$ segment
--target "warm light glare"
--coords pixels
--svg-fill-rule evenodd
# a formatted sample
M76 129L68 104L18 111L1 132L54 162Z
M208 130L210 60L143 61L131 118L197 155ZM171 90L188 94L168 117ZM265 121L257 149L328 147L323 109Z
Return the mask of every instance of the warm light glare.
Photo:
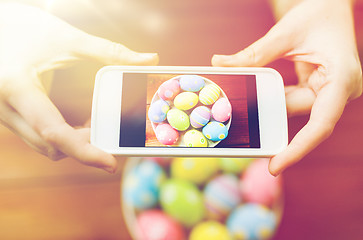
M57 0L45 0L45 2L44 6L45 10L50 11L52 11L53 8L56 1Z
M115 23L115 18L110 18L110 16L120 16L117 18L133 22L137 27L150 34L157 36L165 32L167 22L164 15L157 9L151 8L147 5L149 4L131 1L119 0L112 0L106 1L94 0L92 1L86 0L29 0L25 1L21 0L14 0L14 2L24 2L41 8L50 13L57 15L62 14L71 18L80 16L78 15L90 13L102 20L110 28L115 32L119 32L120 25Z
M158 34L162 32L164 28L165 22L162 15L156 12L152 12L154 13L151 13L144 18L144 24L143 22L146 31L147 31L154 34Z

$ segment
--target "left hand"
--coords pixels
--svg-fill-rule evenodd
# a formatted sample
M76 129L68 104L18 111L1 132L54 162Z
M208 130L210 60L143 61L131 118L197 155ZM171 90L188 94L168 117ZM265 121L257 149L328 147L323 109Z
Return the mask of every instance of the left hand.
M55 106L48 97L39 77L43 72L66 66L82 59L93 59L106 64L133 65L155 65L158 61L158 54L137 53L120 44L99 37L93 36L73 27L60 19L37 8L25 5L18 4L0 3L0 122L10 129L34 149L54 160L69 156L85 164L104 169L109 172L114 172L117 167L117 161L112 155L104 152L89 143L89 128L74 128L69 125Z

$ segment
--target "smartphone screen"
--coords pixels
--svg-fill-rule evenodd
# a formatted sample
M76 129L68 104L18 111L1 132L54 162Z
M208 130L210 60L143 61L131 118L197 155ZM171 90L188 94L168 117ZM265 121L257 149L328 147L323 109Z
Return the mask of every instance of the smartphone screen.
M184 74L154 73L123 73L122 94L119 146L122 147L187 147L183 141L183 136L190 130L196 130L204 134L203 127L199 128L195 128L191 125L185 130L177 130L179 137L177 141L171 145L164 145L158 140L155 128L162 123L169 123L167 117L161 122L155 122L150 119L148 112L153 104L158 100L162 100L158 94L158 90L163 83L172 79L178 80ZM260 135L256 83L256 75L218 74L193 74L193 76L197 76L205 79L204 87L199 91L194 92L198 97L205 86L210 85L215 85L220 89L220 93L217 99L222 98L227 98L231 107L230 119L220 123L227 129L227 135L223 140L217 141L213 141L206 138L208 142L207 147L226 148L260 148ZM206 105L199 100L193 108L186 110L181 110L190 118L194 109L200 106L205 106L211 110L214 104ZM165 100L169 108L168 111L175 108L173 100ZM209 121L215 121L212 114ZM178 94L185 92L182 88Z

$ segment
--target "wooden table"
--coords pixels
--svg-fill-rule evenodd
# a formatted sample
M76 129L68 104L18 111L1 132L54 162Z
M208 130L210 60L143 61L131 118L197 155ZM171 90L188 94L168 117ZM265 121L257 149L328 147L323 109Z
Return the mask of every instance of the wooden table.
M12 240L81 239L129 239L130 237L125 227L120 206L120 171L115 175L110 175L100 170L83 166L70 159L53 162L37 154L7 129L0 127L0 239ZM83 1L72 1L72 5L66 5L67 1L59 1L54 13L74 25L91 33L117 41L121 41L131 48L140 51L159 52L162 65L209 65L213 53L233 53L245 47L263 35L273 24L272 16L265 0L231 0L227 2L215 0L183 1L128 1L123 5L121 1L109 1L93 0L84 5ZM363 97L348 104L348 105L332 136L300 162L286 171L284 176L285 208L281 224L275 238L279 240L318 240L322 239L337 240L347 239L352 240L363 240L363 149L362 145L363 127ZM83 63L70 69L56 72L51 97L69 122L75 125L80 124L89 117L92 92L92 80L100 64ZM356 11L356 29L360 56L363 56L363 4L359 1ZM292 64L286 61L279 61L271 65L279 70L288 84L296 82ZM307 122L308 116L289 119L289 131L290 139Z
M223 145L225 147L248 147L250 142L249 135L247 101L246 79L242 76L205 75L201 74L200 76L209 80L208 84L217 84L221 90L222 89L232 106L232 119L227 138L220 142L217 146ZM150 74L147 78L147 111L148 111L153 98L159 87L162 83L170 79L178 76L179 75ZM157 139L154 131L152 127L152 123L147 116L146 125L146 139L145 146L163 146ZM178 132L182 135L189 130L194 129L191 125L187 130ZM184 146L180 142L181 136L176 144L178 146ZM183 111L190 115L192 110ZM171 100L170 104L172 108L174 103ZM196 107L205 105L198 103ZM207 108L212 109L210 104ZM154 123L155 128L158 125ZM225 124L229 123L228 120ZM157 96L155 99L159 99Z

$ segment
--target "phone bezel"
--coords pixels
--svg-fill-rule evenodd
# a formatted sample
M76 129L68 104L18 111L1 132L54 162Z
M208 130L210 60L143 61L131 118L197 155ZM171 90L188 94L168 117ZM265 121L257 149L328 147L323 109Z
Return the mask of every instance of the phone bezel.
M117 155L140 156L212 156L235 157L267 157L272 156L280 152L286 147L288 142L286 106L283 81L281 76L276 70L269 68L249 68L235 67L231 68L221 67L212 67L140 66L107 66L100 69L96 76L93 99L91 127L91 144L92 144L109 153ZM119 139L121 115L122 76L124 72L133 73L200 74L231 74L256 75L257 98L260 132L260 148L198 148L156 147L118 147Z

